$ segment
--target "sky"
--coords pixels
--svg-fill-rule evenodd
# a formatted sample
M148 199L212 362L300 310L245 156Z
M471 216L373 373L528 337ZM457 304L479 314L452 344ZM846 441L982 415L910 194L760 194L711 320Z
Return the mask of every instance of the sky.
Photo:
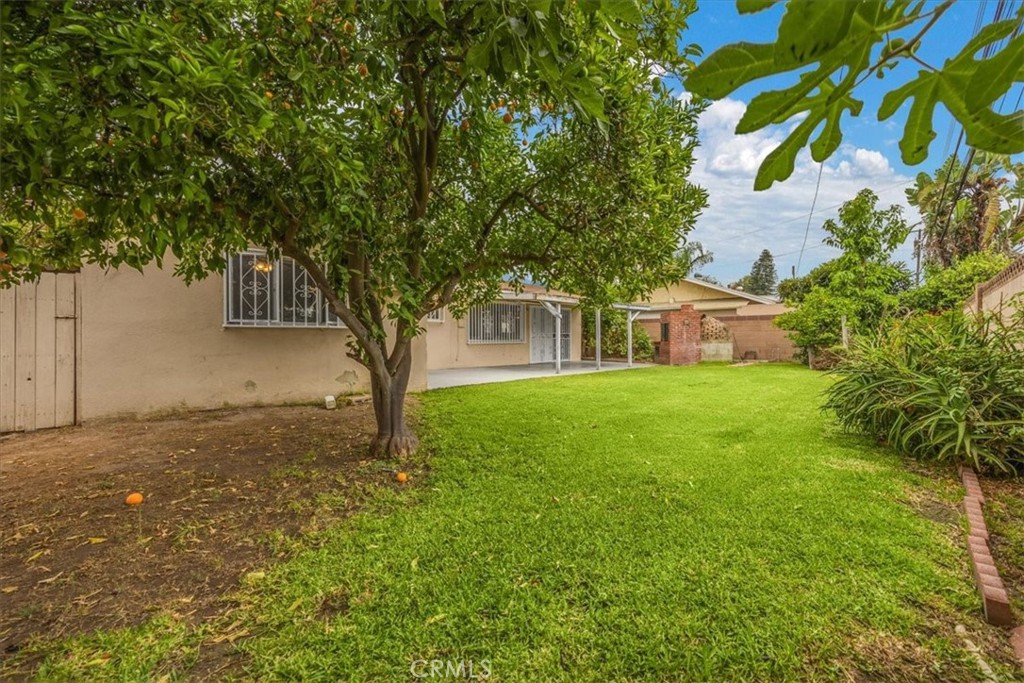
M824 220L836 217L839 206L867 186L875 191L883 208L895 203L904 207L908 224L919 221L918 213L907 203L904 191L921 171L932 173L955 149L960 130L942 106L937 107L933 126L937 134L925 162L912 168L902 163L898 146L910 102L884 123L876 119L883 94L916 76L921 67L907 60L883 80L868 77L853 95L865 101L860 117L844 116L842 148L824 163L817 200L808 224L819 168L805 149L798 157L794 176L764 192L753 192L753 183L760 161L784 139L792 125L775 126L743 136L733 132L752 97L763 91L790 87L797 79L795 72L758 80L711 104L699 120L700 145L691 179L709 192L709 204L688 239L698 241L714 254L714 263L699 269L727 284L746 274L763 248L773 252L779 277L788 277L799 262L799 274L806 274L812 267L837 255L838 251L822 244ZM698 11L692 15L681 43L698 43L706 56L725 44L741 41L774 42L784 7L782 3L758 14L738 15L734 0L698 0ZM936 67L960 50L975 27L980 11L984 23L991 23L999 1L962 0L949 9L924 38L917 56ZM1023 86L1018 85L1003 102L1003 114L1012 111ZM911 240L897 251L896 258L913 265ZM1023 0L1010 1L1008 5L1014 12ZM962 144L958 155L963 158L967 147ZM806 248L800 256L806 233ZM680 96L687 96L678 85Z

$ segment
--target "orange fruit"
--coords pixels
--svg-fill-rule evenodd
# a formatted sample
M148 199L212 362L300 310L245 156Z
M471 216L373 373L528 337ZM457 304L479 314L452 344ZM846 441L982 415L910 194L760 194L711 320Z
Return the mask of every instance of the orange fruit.
M398 472L395 477L399 483L406 483L408 480L408 474L405 472Z
M75 220L85 220L87 216L86 212L80 208L75 208L72 215Z
M469 119L464 119L461 123L461 129L464 133L469 131L471 127L471 123Z
M366 65L362 63L358 65L358 72L361 76L365 78L369 75L369 71Z
M274 94L270 91L269 90L264 93L266 98L268 99L272 99L274 98Z
M503 117L503 121L507 124L511 124L513 122L514 118L512 114L510 113L506 113Z
M142 494L138 492L132 492L127 496L125 500L125 504L131 506L136 506L142 503L144 499Z
M348 34L352 34L355 32L355 28L354 24L350 21L346 21L343 26L343 30Z

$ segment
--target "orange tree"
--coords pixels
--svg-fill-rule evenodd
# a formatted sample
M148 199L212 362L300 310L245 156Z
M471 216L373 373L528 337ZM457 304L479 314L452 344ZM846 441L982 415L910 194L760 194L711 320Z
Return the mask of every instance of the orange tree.
M31 279L46 265L98 264L139 268L173 253L176 272L188 281L224 269L226 254L253 244L293 258L305 267L354 338L348 353L369 369L378 428L375 452L403 455L417 447L402 410L412 363L410 344L427 312L446 305L458 311L493 296L508 273L579 292L594 303L647 292L675 267L672 254L705 203L705 193L688 182L700 104L680 104L657 75L682 75L696 49L676 46L694 3L665 0L511 0L507 2L304 0L156 1L144 2L5 3L2 7L2 179L0 183L0 285Z

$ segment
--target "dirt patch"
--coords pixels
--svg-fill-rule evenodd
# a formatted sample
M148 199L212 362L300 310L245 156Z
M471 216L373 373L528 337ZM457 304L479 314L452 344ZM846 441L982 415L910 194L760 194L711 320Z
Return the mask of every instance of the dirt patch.
M367 446L374 431L372 408L364 404L328 411L308 406L212 411L156 420L112 422L2 437L0 445L0 665L16 663L15 675L29 671L34 663L17 654L31 642L35 651L40 642L139 624L161 611L172 611L196 623L215 619L230 607L226 598L245 574L285 553L282 540L357 510L364 487L390 482L388 463L366 460ZM146 502L133 509L125 505L125 497L134 490L143 493Z

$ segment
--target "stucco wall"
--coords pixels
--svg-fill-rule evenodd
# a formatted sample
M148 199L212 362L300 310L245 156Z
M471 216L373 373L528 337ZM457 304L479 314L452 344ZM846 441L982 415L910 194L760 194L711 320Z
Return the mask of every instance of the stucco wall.
M446 310L443 322L425 321L427 353L427 366L430 370L439 369L480 367L530 364L531 304L526 304L524 313L525 327L524 342L507 344L469 344L467 324L465 319L456 319ZM579 361L581 357L582 318L578 308L572 308L571 357L564 360Z
M216 274L188 287L172 275L173 263L164 270L147 268L144 274L128 269L105 272L95 267L84 268L81 279L81 356L80 417L85 419L122 414L145 413L176 408L208 408L230 405L269 404L322 399L324 395L368 391L368 372L347 356L345 343L351 336L345 329L255 329L223 327L223 278ZM422 337L413 343L414 361L410 390L418 391L426 388L426 344Z

